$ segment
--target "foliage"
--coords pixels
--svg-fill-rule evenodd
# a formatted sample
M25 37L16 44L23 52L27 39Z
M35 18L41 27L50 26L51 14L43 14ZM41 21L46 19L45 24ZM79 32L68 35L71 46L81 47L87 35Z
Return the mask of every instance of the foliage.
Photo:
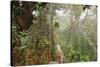
M59 28L59 23L57 22L55 22L54 27Z
M21 1L13 1L11 2L12 14L12 24L11 28L12 32L12 53L12 59L13 65L20 65L39 64L47 64L51 61L56 61L56 50L55 46L58 44L60 45L64 54L64 63L77 62L97 61L97 38L96 23L96 19L93 19L96 15L95 11L94 13L93 11L93 16L88 14L87 13L85 17L82 21L80 18L81 14L84 12L83 7L82 5L70 5L56 4L50 3L52 4L47 3L35 2L29 2L29 3L31 6L25 4L29 4L27 2ZM37 11L39 15L35 20L33 17L33 24L26 30L20 31L17 29L18 25L16 23L16 17L21 15L28 14L26 13L32 11ZM28 8L26 11L27 6L28 7L32 8L32 10ZM93 10L89 8L91 12ZM76 10L79 9L81 10ZM58 14L57 12L58 10ZM61 14L60 12L61 10ZM56 20L55 18L56 16ZM23 4L23 7L22 6ZM55 22L56 21L58 22ZM62 28L64 29L61 29ZM27 34L29 35L26 35Z

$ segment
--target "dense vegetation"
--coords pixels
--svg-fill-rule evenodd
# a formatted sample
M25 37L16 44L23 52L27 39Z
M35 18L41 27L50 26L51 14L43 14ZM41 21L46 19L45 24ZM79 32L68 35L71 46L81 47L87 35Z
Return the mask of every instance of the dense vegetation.
M97 8L94 4L93 6L89 5L80 5L66 4L46 3L36 2L18 1L12 1L11 4L11 13L12 11L11 17L12 23L11 21L12 38L12 42L11 46L12 56L11 54L12 60L12 65L21 65L40 64L48 64L52 61L57 62L56 53L56 45L58 44L60 45L64 55L64 63L76 62L91 61L96 61L97 59L97 19L96 20L97 16Z

